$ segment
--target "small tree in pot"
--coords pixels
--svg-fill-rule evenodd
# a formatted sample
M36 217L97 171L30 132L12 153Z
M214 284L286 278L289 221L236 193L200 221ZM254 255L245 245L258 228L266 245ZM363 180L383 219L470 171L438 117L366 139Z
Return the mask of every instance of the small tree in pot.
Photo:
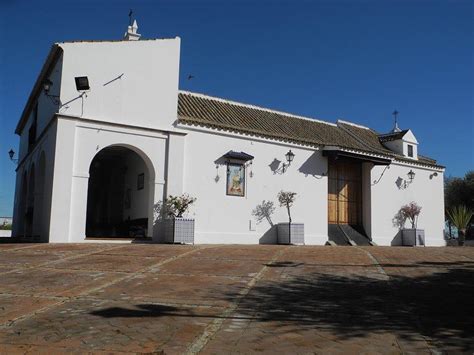
M409 220L411 224L411 229L416 229L417 227L418 216L420 215L421 211L422 208L414 202L410 202L409 204L403 206L400 210L401 214L405 217L405 220Z
M459 205L461 206L456 206L448 210L447 214L451 222L458 230L459 235L458 242L459 247L464 245L466 231L469 224L473 216L473 211L470 211L465 205Z
M170 195L165 201L164 206L165 212L169 217L174 218L182 218L184 213L188 211L190 207L196 200L196 198L192 197L185 193L180 196L174 196Z
M286 244L304 244L304 224L292 224L291 209L296 198L297 193L293 192L285 191L280 191L277 196L281 207L285 207L287 211L289 220L288 224L284 223L279 223L278 232L278 242ZM286 233L286 226L288 227L288 231Z
M402 245L413 246L424 245L424 230L417 229L418 216L420 215L422 208L415 202L410 202L409 204L402 206L396 215L394 219L398 221L402 230ZM404 225L407 220L411 223L411 229L404 228Z
M159 203L155 209L158 216L159 223L162 228L160 228L166 242L177 243L194 243L194 219L183 217L189 209L192 204L197 200L186 193L179 196L174 196L170 195L163 203Z

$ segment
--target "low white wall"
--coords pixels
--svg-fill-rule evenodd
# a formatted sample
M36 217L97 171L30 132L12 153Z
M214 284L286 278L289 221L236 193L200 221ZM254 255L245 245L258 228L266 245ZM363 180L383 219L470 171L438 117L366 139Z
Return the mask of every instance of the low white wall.
M274 224L288 221L286 209L278 206L277 193L281 190L298 192L292 211L293 223L304 223L306 244L324 244L327 240L327 177L322 175L327 174L327 161L320 152L310 148L299 147L292 145L228 135L215 132L204 133L200 130L188 129L185 145L185 170L184 191L197 198L190 215L195 218L195 243L236 243L243 244L276 243L276 230L265 220L257 225L251 211L264 200L274 201L276 209L272 219ZM246 190L245 197L230 196L226 195L226 168L225 161L219 159L230 150L247 153L254 156L253 165L246 168ZM291 149L295 155L294 161L284 174L277 171L285 160L285 154ZM251 224L255 224L255 230L251 230ZM249 177L252 170L253 177Z
M372 170L371 177L372 182L371 197L371 236L378 245L399 245L401 241L399 237L399 230L393 223L392 219L402 206L413 201L422 207L421 213L418 220L418 229L425 229L425 241L427 246L445 246L444 235L444 195L443 172L438 169L437 176L433 176L434 170L392 163L377 184L372 183L379 179L385 167L376 165ZM409 179L407 175L411 169L416 174L414 180L406 186L404 182ZM410 227L408 221L405 226Z
M12 233L12 231L10 230L0 230L0 237L11 237Z

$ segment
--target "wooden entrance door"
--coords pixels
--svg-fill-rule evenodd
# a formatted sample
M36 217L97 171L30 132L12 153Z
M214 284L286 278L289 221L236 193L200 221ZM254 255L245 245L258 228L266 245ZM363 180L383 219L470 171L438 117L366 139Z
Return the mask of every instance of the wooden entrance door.
M361 164L352 160L340 158L338 159L329 159L328 164L328 223L333 224L342 224L361 225Z

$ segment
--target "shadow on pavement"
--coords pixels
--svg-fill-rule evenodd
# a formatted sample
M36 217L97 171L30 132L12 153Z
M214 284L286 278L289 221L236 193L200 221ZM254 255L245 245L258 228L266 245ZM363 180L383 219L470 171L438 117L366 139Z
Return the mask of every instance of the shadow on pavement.
M474 339L472 330L474 329L474 264L469 262L438 263L422 262L412 266L411 275L402 276L390 276L389 280L350 275L350 271L342 276L331 273L313 272L300 273L295 276L289 275L278 280L260 280L241 301L234 315L226 318L247 319L256 322L277 322L282 325L282 332L315 329L328 329L340 339L363 337L373 333L390 333L408 341L418 339L422 336L429 337L433 345L439 349L469 352L474 351ZM113 317L158 317L163 316L202 317L219 318L214 314L193 313L192 309L180 309L175 307L147 304L134 306L138 309L111 308L90 312L94 315L108 318ZM304 264L284 261L272 266L293 271ZM223 296L227 300L235 300L238 294L230 293ZM426 266L437 267L431 275L426 273ZM402 267L407 265L386 264L389 266ZM275 336L274 332L267 336Z

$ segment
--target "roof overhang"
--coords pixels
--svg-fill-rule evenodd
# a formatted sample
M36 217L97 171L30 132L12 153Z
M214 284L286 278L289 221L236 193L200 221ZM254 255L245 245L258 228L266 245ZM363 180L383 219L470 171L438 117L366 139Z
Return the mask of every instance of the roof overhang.
M254 158L253 156L244 152L238 152L230 151L223 156L226 159L231 159L243 161L253 160Z
M334 159L343 158L348 158L358 160L362 162L370 162L376 165L391 165L392 160L388 158L378 157L370 155L360 154L362 153L350 152L346 151L336 148L325 148L322 152L323 156Z

